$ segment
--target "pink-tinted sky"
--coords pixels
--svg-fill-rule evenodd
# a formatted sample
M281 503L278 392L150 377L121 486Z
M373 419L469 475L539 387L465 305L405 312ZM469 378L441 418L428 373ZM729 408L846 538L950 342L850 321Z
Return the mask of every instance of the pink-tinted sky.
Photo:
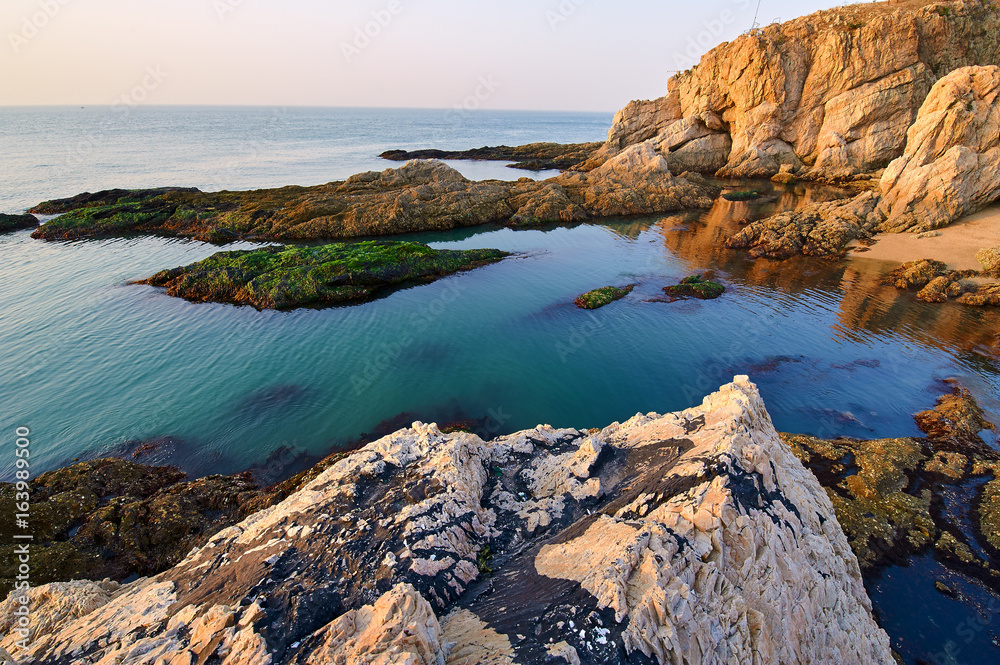
M145 103L150 104L381 106L449 108L459 104L501 109L616 110L630 99L662 96L670 70L688 68L708 48L751 28L758 0L712 0L694 3L671 0L326 0L1 0L0 5L0 105ZM762 0L759 23L789 18L843 3L825 0Z

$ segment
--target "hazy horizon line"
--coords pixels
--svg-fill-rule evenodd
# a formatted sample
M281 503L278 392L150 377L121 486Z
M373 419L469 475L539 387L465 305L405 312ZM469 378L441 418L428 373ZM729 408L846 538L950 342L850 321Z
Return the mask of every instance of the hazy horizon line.
M410 110L442 111L447 112L460 111L464 113L512 112L533 113L545 113L612 114L616 113L621 109L605 110L543 109L515 108L479 109L452 108L428 106L391 106L345 105L287 104L213 104L209 103L143 104L131 106L108 104L64 103L60 104L0 104L0 109L65 108L125 108L131 110L146 108L289 108L307 109Z

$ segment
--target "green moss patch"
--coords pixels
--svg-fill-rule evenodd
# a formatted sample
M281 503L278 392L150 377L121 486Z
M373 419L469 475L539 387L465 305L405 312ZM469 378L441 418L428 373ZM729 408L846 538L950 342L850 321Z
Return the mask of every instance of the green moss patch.
M664 292L672 298L692 297L705 300L718 298L726 291L725 287L717 282L706 280L699 274L682 279L681 284L665 287Z
M723 193L722 197L729 201L746 201L759 199L762 195L759 191L753 190L747 191L732 191Z
M575 301L576 306L583 309L598 309L615 301L621 299L630 294L636 285L632 284L621 288L612 286L604 287L590 291L578 297Z
M320 306L371 299L387 288L413 281L431 281L447 275L499 261L509 254L494 249L456 250L435 250L420 243L367 241L356 243L335 243L309 247L290 246L261 248L256 250L220 252L201 262L161 272L140 283L166 287L170 295L196 301L212 301L254 306L259 309L288 309Z
M73 210L47 223L36 231L35 236L49 239L72 238L83 236L113 236L134 234L159 227L173 215L177 206L166 201L153 203L146 201L85 208Z

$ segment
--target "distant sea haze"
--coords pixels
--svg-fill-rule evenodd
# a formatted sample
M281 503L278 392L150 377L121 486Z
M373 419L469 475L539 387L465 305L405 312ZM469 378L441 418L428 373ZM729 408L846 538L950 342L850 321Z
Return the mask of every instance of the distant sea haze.
M206 191L317 184L340 180L359 172L399 166L377 157L384 150L429 148L462 149L492 145L516 145L544 141L571 143L604 140L614 114L511 111L273 107L164 107L122 105L111 107L0 107L0 212L18 213L44 200L115 187L192 186ZM506 168L502 163L476 162L455 164L468 178L514 178L530 174Z

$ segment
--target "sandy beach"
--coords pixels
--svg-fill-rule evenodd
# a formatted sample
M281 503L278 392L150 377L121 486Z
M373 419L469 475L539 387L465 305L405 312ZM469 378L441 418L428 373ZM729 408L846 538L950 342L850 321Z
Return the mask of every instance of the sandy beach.
M849 251L849 256L900 263L925 258L942 261L955 270L979 270L983 267L975 260L975 253L981 249L1000 245L1000 204L994 204L979 212L968 216L946 227L923 234L880 234L875 237L875 244L868 247L857 245Z

